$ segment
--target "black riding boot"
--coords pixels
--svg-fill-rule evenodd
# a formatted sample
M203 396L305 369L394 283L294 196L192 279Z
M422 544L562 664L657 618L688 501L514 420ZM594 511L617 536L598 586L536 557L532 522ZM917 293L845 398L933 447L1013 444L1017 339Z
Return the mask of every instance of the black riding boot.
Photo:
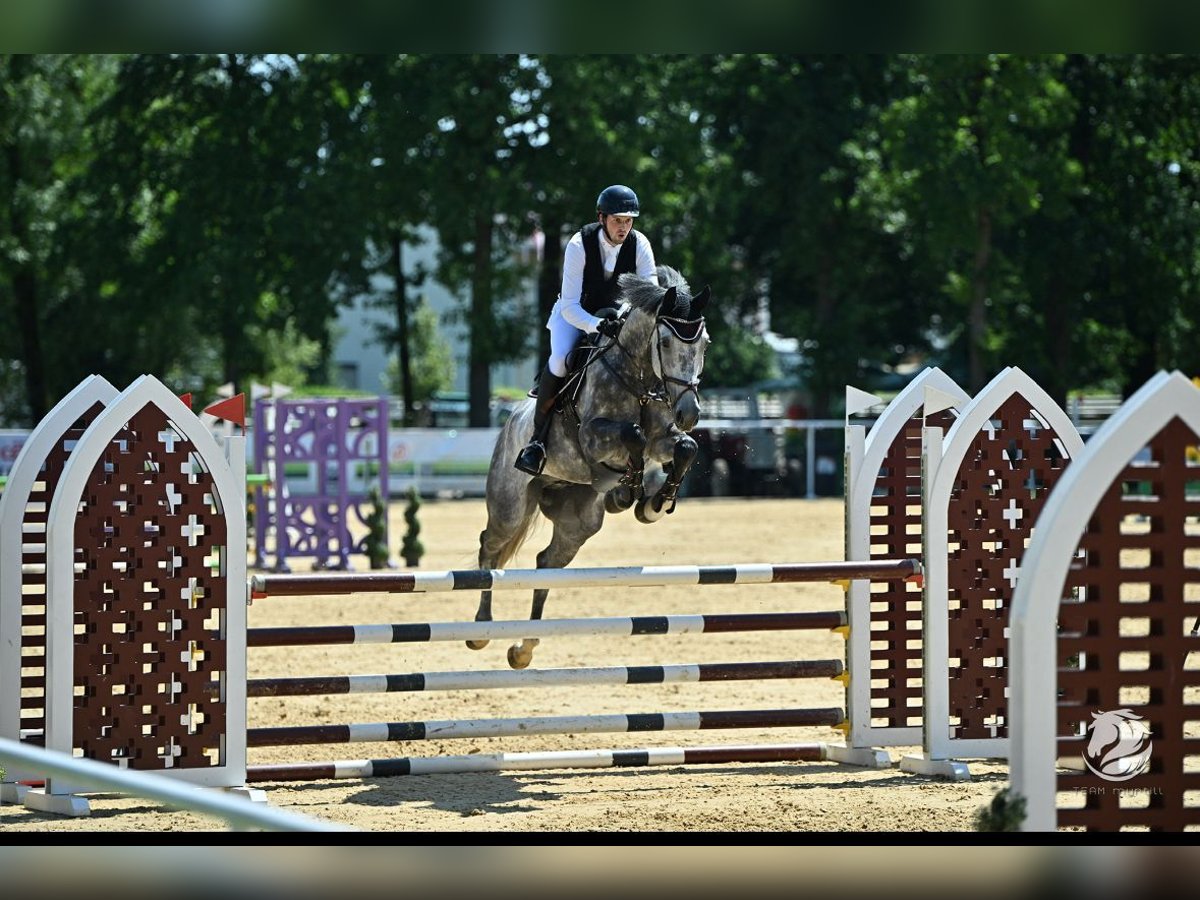
M531 475L540 475L546 462L546 441L552 419L551 415L556 397L565 379L554 375L547 366L540 377L537 390L534 424L534 438L518 455L514 464L517 469Z

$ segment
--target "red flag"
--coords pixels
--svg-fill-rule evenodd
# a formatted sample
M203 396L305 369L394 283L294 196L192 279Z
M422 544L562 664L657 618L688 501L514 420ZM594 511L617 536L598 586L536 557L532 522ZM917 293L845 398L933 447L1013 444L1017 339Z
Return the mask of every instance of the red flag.
M245 393L241 393L231 398L218 401L205 408L204 412L217 418L233 422L244 428L245 424Z

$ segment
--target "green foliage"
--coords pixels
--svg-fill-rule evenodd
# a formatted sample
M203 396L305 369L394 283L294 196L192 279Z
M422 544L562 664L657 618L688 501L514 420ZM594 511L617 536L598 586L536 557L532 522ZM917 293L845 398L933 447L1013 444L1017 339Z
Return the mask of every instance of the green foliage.
M368 532L364 542L371 569L383 569L389 565L389 550L387 542L387 504L382 497L380 488L376 485L371 488L368 496L371 507L365 522Z
M347 388L339 385L317 384L310 384L301 385L293 392L287 395L287 399L316 398L369 398L378 397L378 393L374 393L364 390Z
M706 353L703 379L705 385L714 387L740 386L781 376L774 351L760 338L737 326L715 319L709 319L708 328L712 341Z
M440 333L436 314L423 297L412 318L409 342L411 360L411 372L412 396L404 398L412 405L422 403L430 399L435 393L449 389L453 383L455 371L455 363L449 343ZM386 376L386 390L393 394L404 396L397 357L389 360Z
M493 396L500 400L511 402L522 400L528 395L528 388L516 387L501 385L493 386Z
M902 89L881 111L870 143L875 153L862 185L872 193L863 197L883 224L890 222L943 276L933 309L939 341L961 349L966 388L978 391L994 371L1008 362L997 350L1002 343L991 309L1009 309L1018 303L1019 278L1014 277L1023 248L1007 239L1037 214L1060 219L1082 187L1080 163L1069 153L1069 129L1078 108L1061 79L1065 57L1018 57L995 55L899 57L893 70Z
M329 290L330 275L348 255L360 256L364 240L358 217L341 195L350 161L341 154L344 122L329 91L323 60L315 57L304 65L288 57L144 55L123 59L112 96L95 112L101 150L87 180L98 195L95 241L104 243L104 229L129 239L128 252L114 255L121 267L107 275L124 302L156 304L150 323L183 355L193 347L213 344L222 382L267 377L273 369L294 370L297 350L307 367L313 341L324 354L335 301Z
M263 381L269 383L279 383L299 388L310 381L320 383L329 381L321 341L303 335L294 321L290 319L272 333L260 327L251 337L264 346L263 361Z
M1084 385L1115 385L1126 395L1160 367L1200 375L1200 126L1200 59L1183 55L707 55L638 57L635 79L627 57L550 55L134 55L0 55L0 269L0 422L27 426L90 372L123 386L145 371L202 394L225 382L326 383L337 307L365 293L394 314L381 340L400 351L394 382L415 400L446 384L448 355L418 297L424 280L435 277L462 300L455 315L470 340L467 377L474 424L487 422L491 367L547 339L542 325L558 290L563 242L593 216L593 200L602 186L623 181L638 190L657 258L715 294L707 384L751 381L769 374L771 359L757 340L727 325L768 302L774 331L801 340L803 372L817 416L835 407L845 384L911 357L931 358L973 389L1004 365L1020 365L1059 398ZM428 227L443 248L435 272L406 269L402 254ZM526 240L537 225L546 237L540 259ZM393 293L371 288L379 274L397 281Z
M106 323L103 318L113 303L110 298L89 295L89 276L113 251L88 239L85 226L93 214L95 194L79 187L80 181L101 157L97 131L88 118L112 89L115 61L109 57L0 55L0 197L0 290L0 361L7 361L0 384L6 395L18 383L22 397L5 396L4 418L12 424L35 422L80 378L73 377L81 362L95 358L123 339L123 348L143 348L149 361L157 358L140 332ZM108 236L120 240L119 229Z
M406 565L410 567L418 567L425 549L418 537L421 529L417 517L421 504L419 493L415 485L410 487L407 493L407 503L404 513L404 517L406 524L406 530L402 540L401 553Z
M981 832L1015 832L1020 830L1021 824L1025 821L1027 804L1025 798L1011 793L1009 788L1004 788L995 795L989 805L979 810L974 818L975 830Z

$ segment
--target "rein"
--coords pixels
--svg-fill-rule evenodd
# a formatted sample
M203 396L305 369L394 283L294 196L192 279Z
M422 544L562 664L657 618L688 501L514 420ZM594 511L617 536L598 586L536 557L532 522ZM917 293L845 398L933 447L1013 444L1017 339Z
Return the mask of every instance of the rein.
M636 386L631 385L622 373L602 355L599 360L627 392L637 397L640 404L645 406L652 402L661 402L669 406L670 400L666 388L661 379L650 385L648 389L641 390ZM637 364L637 360L621 342L619 333L612 338L605 351L615 345L635 367L640 368ZM660 351L660 369L661 367L661 348Z

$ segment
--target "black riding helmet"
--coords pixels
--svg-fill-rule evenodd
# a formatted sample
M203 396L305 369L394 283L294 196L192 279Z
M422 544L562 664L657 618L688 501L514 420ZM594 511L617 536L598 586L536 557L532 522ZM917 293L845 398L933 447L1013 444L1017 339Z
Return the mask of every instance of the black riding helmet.
M597 212L607 215L614 215L636 217L640 214L638 198L634 191L625 185L612 185L602 191L597 200Z

